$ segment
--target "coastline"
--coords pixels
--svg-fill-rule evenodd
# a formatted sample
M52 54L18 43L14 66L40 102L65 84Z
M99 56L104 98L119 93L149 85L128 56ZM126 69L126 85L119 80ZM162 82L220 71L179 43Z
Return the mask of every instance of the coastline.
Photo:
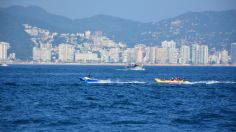
M80 66L78 65L84 66L88 65L89 66L125 66L128 64L126 63L62 63L46 62L10 62L6 64L11 65L71 65ZM234 65L224 64L214 64L200 65L184 64L144 64L144 66L187 66L187 67L191 66L198 67L198 66L203 67L236 67L235 63Z

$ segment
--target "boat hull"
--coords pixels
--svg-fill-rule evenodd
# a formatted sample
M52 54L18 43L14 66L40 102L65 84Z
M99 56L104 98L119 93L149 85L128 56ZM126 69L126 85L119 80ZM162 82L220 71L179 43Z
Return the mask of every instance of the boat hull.
M7 67L9 65L5 64L1 64L2 67Z
M99 81L100 80L95 79L91 79L91 78L88 79L84 78L80 78L81 83L82 82L89 83L95 83Z

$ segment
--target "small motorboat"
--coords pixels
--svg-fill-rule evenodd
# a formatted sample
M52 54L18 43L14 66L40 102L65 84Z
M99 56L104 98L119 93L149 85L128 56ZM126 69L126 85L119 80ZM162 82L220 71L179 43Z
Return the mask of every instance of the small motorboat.
M155 78L156 83L162 83L175 84L180 84L186 82L182 79L173 79L167 80L163 79Z
M99 81L98 79L87 77L82 77L84 78L80 78L80 81L88 83L95 83Z
M2 67L6 67L9 66L5 63L1 64Z
M143 64L141 63L137 63L135 64L131 64L127 66L127 69L131 70L140 71L144 71L145 69L144 67L143 69Z

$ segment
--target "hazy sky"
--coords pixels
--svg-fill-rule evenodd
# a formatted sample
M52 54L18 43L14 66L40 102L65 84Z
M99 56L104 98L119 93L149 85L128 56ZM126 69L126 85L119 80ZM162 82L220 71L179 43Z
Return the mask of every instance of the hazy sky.
M38 6L46 10L51 13L60 15L68 17L73 19L80 18L88 17L99 14L102 14L115 16L143 22L157 21L162 19L167 18L173 17L188 11L218 11L232 9L236 9L236 0L0 0L0 7L8 7L14 5L21 5L26 6L33 5Z

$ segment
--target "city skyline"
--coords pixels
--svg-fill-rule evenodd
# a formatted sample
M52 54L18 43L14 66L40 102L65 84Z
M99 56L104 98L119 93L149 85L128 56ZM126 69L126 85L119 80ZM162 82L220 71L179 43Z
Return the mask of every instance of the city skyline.
M59 34L55 32L50 32L49 30L33 27L27 24L24 24L25 29L23 30L31 36L31 40L34 45L32 51L33 57L31 61L39 63L43 62L66 63L124 63L122 64L131 63L156 64L174 64L183 65L187 64L196 65L221 64L226 65L231 63L235 65L235 43L231 43L231 51L229 52L224 49L218 49L213 53L209 53L209 49L206 44L198 43L194 43L192 46L188 44L193 42L183 42L178 47L174 40L165 40L161 42L161 44L154 46L149 46L145 44L138 43L133 47L127 47L126 44L120 42L116 42L106 36L104 36L102 32L95 32L87 31L83 33L69 34L67 33ZM6 45L1 51L1 56L5 56L3 61L14 61L16 57L15 53L11 53L7 58L7 51L9 47L9 43L1 42L2 47ZM56 44L52 45L55 36L57 36L65 40Z

